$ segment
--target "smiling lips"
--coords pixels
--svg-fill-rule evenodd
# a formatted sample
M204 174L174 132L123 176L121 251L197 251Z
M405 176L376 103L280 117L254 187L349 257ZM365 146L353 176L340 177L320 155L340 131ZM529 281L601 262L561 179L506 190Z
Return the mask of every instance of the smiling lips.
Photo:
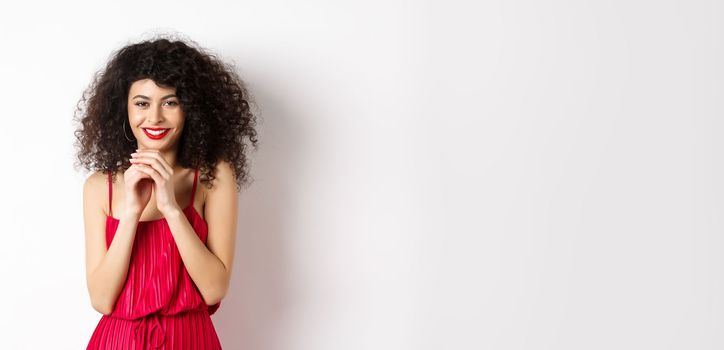
M161 139L167 134L170 129L166 128L143 128L144 134L148 137L152 139L157 140Z

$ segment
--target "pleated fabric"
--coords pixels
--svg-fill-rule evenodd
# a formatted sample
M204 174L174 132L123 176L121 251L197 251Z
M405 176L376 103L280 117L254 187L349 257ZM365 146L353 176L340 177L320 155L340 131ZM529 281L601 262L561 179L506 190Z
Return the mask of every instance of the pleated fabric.
M163 349L185 350L192 349L221 349L221 345L217 336L215 329L207 312L186 312L174 315L166 316L154 314L135 320L111 317L104 315L95 330L88 345L87 349L125 349L130 350Z
M220 342L210 317L220 307L220 302L213 305L207 305L186 269L165 218L155 220L139 221L132 249L127 277L111 314L102 316L91 337L87 349L202 349L221 349ZM190 204L182 210L202 242L206 243L208 231L207 224L193 206L198 176L196 169ZM113 217L111 211L106 220L106 246L110 247L120 221ZM112 201L112 190L109 173L109 208Z

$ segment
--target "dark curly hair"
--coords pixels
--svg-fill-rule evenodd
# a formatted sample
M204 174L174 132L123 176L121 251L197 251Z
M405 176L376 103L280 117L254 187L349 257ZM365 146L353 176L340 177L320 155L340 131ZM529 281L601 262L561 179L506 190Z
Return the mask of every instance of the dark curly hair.
M157 38L127 45L112 53L109 61L104 69L95 73L93 81L83 94L76 107L73 120L80 123L74 134L76 138L75 146L78 150L75 166L114 174L119 170L126 170L131 164L127 156L136 149L136 141L128 141L122 128L128 117L127 98L131 84L135 81L148 78L160 86L174 87L185 115L184 127L178 142L177 162L184 168L200 168L200 180L210 187L215 178L213 171L220 160L229 162L235 173L237 190L249 180L246 138L257 149L256 115L250 109L251 98L244 83L237 73L234 65L222 61L191 40Z

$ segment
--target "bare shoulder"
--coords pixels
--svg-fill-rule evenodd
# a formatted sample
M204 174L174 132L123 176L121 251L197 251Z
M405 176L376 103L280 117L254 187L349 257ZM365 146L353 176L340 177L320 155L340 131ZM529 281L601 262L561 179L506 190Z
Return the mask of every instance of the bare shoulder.
M108 175L100 171L95 171L85 179L83 194L84 202L87 206L101 209L107 215L107 209L103 202L106 198L108 184L107 183Z
M87 194L93 194L98 193L102 186L107 185L107 181L108 175L100 171L96 171L89 175L86 179L84 185L84 192L91 192Z
M209 189L209 193L222 189L227 190L230 184L233 185L235 184L235 177L234 170L230 163L223 160L217 162L214 172L214 176L213 187Z

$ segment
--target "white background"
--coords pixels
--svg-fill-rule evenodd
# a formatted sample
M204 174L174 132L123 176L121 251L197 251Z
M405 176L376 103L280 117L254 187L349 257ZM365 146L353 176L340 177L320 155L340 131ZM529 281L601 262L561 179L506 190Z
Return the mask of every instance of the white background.
M724 347L724 174L722 105L724 5L716 1L513 1L461 2L435 1L270 1L218 2L12 2L0 6L0 150L1 154L0 349L84 349L100 316L90 305L85 284L82 185L87 173L74 170L73 110L82 92L115 49L156 32L179 32L237 65L261 107L259 151L252 154L253 183L240 193L239 226L232 286L213 320L225 349L283 350L478 349L720 349Z

